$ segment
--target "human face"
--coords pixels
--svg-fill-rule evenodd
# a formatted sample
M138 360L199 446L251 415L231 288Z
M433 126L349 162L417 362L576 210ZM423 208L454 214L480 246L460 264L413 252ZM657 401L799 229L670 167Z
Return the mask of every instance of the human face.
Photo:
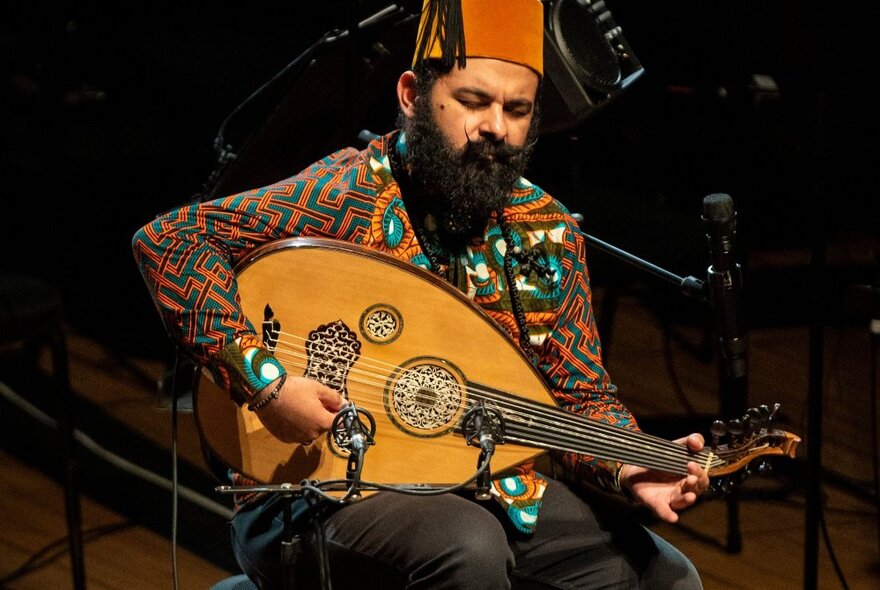
M417 204L423 213L434 216L442 235L457 240L480 236L490 215L504 207L516 182L525 171L536 137L535 97L538 77L526 67L506 68L515 65L488 59L469 59L467 67L475 66L472 75L465 77L462 69L439 76L430 76L417 84L413 72L403 74L397 87L403 119L400 126L407 132L407 150L410 176L422 195ZM505 71L533 74L535 82L530 90L511 89L496 75ZM500 120L493 120L493 112L502 114Z
M431 107L437 125L453 149L462 150L469 141L486 140L521 147L525 144L534 112L539 79L537 73L525 66L495 59L481 58L468 58L465 68L454 67L450 72L437 80L430 95Z

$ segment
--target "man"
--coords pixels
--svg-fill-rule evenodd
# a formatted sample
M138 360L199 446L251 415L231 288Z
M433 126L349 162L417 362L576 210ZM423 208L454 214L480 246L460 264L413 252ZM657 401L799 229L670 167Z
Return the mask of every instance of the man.
M563 206L522 177L536 134L536 109L542 73L542 8L539 0L464 0L460 2L425 0L413 70L403 73L397 84L401 130L376 140L365 151L341 150L277 185L173 211L139 230L133 241L136 258L172 337L206 367L237 402L255 411L263 425L281 441L305 443L325 435L344 402L338 392L310 379L289 374L260 341L238 306L233 265L262 243L292 236L323 236L356 243L420 265L458 287L511 334L546 378L560 406L624 428L638 428L604 371L591 305L582 234ZM695 570L679 552L618 510L604 508L567 485L525 467L492 483L494 502L479 503L463 495L448 494L427 498L386 492L322 515L333 585L345 588L530 588L700 588ZM676 511L692 505L709 480L695 462L684 477L569 453L558 457L571 481L587 481L640 502L666 522L676 522ZM233 548L244 571L263 588L283 586L279 544L283 530L281 498L261 497L241 505L232 524ZM295 574L304 587L314 587L317 567L307 553ZM303 528L307 510L300 500L293 509L295 525ZM680 441L694 451L703 448L702 436L694 435Z

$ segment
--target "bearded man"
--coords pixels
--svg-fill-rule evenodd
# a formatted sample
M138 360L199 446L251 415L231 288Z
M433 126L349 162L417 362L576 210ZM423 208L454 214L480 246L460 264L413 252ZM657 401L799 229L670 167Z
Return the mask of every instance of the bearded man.
M318 236L355 243L422 267L458 288L508 332L544 377L559 407L623 428L637 430L635 419L621 402L602 364L585 259L585 243L576 223L561 204L522 176L536 138L539 88L542 76L543 11L539 0L426 0L413 65L397 82L401 128L372 142L365 150L342 149L276 185L174 210L140 229L133 242L136 259L172 338L210 372L233 401L254 411L265 428L281 441L305 443L324 437L345 403L339 392L309 378L293 375L267 350L238 304L234 265L259 246L282 238ZM633 588L700 588L700 580L688 559L631 517L568 484L523 466L492 481L492 501L479 503L468 495L448 494L424 498L384 491L344 507L326 506L322 520L333 585L338 588ZM558 455L568 482L586 482L648 506L658 518L673 523L709 484L706 474L693 462L684 477L572 453ZM261 588L286 587L279 545L284 533L283 498L264 494L240 503L231 526L234 552L245 573ZM304 552L292 576L305 588L316 587L320 567L313 552ZM304 500L295 500L291 510L293 529L307 532L308 511ZM698 433L679 441L695 452L702 448L703 439Z

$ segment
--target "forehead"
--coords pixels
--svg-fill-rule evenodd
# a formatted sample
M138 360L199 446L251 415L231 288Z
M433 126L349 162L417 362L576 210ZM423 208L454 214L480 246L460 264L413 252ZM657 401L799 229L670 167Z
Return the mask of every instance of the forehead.
M520 64L489 58L474 58L468 57L465 68L453 67L451 71L439 79L436 86L450 92L456 92L466 90L477 90L495 96L507 99L525 99L531 101L535 100L539 81L538 74L530 68Z

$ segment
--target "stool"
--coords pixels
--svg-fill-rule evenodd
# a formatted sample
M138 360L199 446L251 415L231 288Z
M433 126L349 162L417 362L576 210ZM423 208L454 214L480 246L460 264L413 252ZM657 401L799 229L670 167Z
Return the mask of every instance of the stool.
M67 348L63 327L63 307L61 295L51 284L40 279L6 271L0 269L0 343L22 343L28 346L49 346L52 358L52 383L59 405L59 434L64 463L64 485L65 507L74 589L85 590L85 574L82 538L80 501L76 478L77 472L74 454L74 444L72 410L73 400L69 380Z
M242 574L227 578L213 585L210 590L257 590L257 586L245 575Z

